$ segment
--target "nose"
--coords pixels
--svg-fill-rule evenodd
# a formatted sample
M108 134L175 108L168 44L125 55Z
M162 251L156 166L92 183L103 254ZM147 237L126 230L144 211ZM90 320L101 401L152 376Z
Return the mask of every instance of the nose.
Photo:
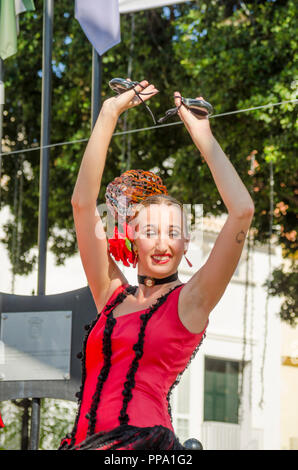
M155 243L156 250L160 253L164 253L168 251L168 237L161 233L156 240L156 245Z

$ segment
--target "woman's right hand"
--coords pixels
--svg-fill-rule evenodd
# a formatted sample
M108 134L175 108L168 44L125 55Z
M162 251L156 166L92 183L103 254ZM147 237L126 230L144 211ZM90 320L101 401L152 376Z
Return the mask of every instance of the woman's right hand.
M134 88L134 89L128 90L120 94L105 100L102 107L104 112L111 112L112 115L116 115L118 118L123 112L138 105L143 102L139 99L134 90L145 93L141 95L143 101L146 101L155 95L159 92L154 85L145 80L144 80L139 83L143 86L137 85Z

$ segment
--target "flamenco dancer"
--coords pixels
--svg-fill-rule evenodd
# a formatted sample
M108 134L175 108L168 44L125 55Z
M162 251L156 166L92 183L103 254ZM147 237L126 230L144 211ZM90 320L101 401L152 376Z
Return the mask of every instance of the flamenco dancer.
M197 351L205 335L209 315L222 296L237 266L254 210L252 199L233 166L212 134L208 117L198 117L183 105L180 93L175 91L174 98L178 113L193 141L207 162L219 192L228 211L228 217L205 264L185 283L180 282L177 270L182 258L186 254L190 238L187 232L185 215L181 203L169 195L160 178L151 172L136 170L127 171L108 185L106 192L106 202L117 223L112 237L108 239L96 206L109 145L119 116L127 110L142 103L137 93L142 92L143 102L157 94L159 90L145 80L129 90L105 100L85 151L72 197L74 219L80 255L92 294L99 313L87 330L82 351L82 384L78 395L78 411L72 432L61 441L60 450L101 450L128 449L185 450L173 429L170 404L170 393ZM138 269L138 286L131 286L111 255L128 266L132 265Z

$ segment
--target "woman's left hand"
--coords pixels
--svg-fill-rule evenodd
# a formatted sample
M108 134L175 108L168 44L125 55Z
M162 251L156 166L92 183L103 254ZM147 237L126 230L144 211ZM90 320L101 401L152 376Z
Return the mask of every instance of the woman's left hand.
M191 136L195 133L197 136L198 132L202 139L211 137L212 133L210 125L208 116L201 116L199 117L192 113L183 103L178 112L179 117L184 123ZM180 106L181 102L181 96L180 92L176 91L174 95L175 106ZM195 99L204 99L201 95ZM205 111L205 108L200 108Z

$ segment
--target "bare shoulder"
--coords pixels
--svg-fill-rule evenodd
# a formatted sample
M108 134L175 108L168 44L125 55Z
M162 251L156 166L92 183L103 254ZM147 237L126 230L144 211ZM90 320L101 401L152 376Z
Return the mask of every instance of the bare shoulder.
M195 282L192 277L181 289L179 296L178 303L178 315L180 320L187 330L191 333L197 334L201 332L204 328L207 322L210 312L206 313L202 307L202 298L198 290L197 279Z

